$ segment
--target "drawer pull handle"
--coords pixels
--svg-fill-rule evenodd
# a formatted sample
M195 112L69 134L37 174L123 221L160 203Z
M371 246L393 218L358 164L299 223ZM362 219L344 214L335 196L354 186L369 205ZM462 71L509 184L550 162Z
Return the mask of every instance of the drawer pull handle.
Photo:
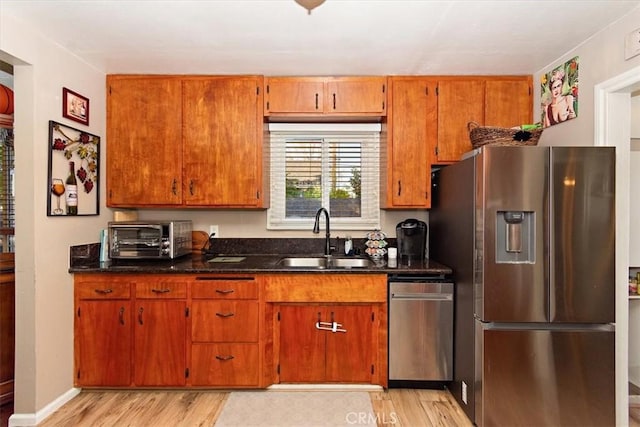
M234 357L235 356L231 355L226 356L216 355L216 359L223 361L226 361L234 359Z
M232 289L220 290L222 289L216 289L216 292L222 294L229 294L234 292L234 290Z
M143 312L143 307L140 307L139 309L138 320L140 325L143 325L143 316L142 318Z
M166 289L167 288L163 289L151 289L152 292L157 293L169 293L170 291L170 289Z
M112 293L114 291L111 289L95 289L95 292L101 294L105 295L108 294Z
M124 316L125 308L123 307L121 307L119 311L119 321L121 325L125 325Z
M218 312L217 311L216 316L224 318L234 317L235 313L222 313Z

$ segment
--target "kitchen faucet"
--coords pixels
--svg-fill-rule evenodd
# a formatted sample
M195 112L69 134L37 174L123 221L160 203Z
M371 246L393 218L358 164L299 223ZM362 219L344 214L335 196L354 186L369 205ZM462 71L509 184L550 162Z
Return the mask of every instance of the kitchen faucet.
M314 226L313 231L314 234L318 234L320 230L319 219L320 221L320 216L324 211L326 222L326 226L325 249L325 256L331 256L330 235L330 217L328 211L322 206L316 213Z

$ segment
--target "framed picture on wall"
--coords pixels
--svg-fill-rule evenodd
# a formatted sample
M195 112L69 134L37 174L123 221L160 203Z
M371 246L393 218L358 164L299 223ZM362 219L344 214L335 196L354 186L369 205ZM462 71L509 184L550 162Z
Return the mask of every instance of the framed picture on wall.
M89 99L67 88L63 88L63 117L81 123L85 125L89 125Z
M49 144L47 202L47 216L99 215L99 165L100 137L65 125L54 121L49 121Z

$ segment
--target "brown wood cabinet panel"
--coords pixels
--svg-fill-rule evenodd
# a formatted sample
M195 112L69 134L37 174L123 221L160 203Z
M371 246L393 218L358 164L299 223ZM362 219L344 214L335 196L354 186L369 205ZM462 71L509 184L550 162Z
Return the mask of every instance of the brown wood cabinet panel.
M257 299L259 292L259 282L257 278L250 276L223 277L217 276L200 275L195 277L194 281L191 284L191 290L192 298L197 299Z
M322 113L324 109L324 78L318 77L267 77L265 80L265 88L264 107L265 115L285 113L308 113L315 114Z
M185 204L192 206L245 207L261 207L263 203L262 184L262 142L263 138L262 117L262 101L261 78L256 76L240 77L233 76L183 80L183 109L185 119L183 123L184 188Z
M336 114L372 114L382 116L386 114L386 77L338 77L328 79L326 87L325 106L325 113Z
M390 108L388 115L388 139L386 157L388 168L383 173L386 178L383 182L386 187L383 203L385 208L429 208L431 204L430 188L431 184L431 151L436 144L437 134L437 115L436 80L426 78L404 77L391 77L389 81Z
M178 300L137 300L135 307L135 315L134 382L136 386L184 386L186 382L186 302Z
M376 347L372 343L372 335L373 309L371 305L284 305L278 305L280 323L279 348L280 382L325 382L354 383L361 382L370 383L372 379ZM345 332L334 332L316 328L316 322L330 323L336 321Z
M260 369L259 348L257 344L236 343L232 344L194 344L192 348L192 355L191 382L193 386L237 386L254 387L258 386Z
M468 122L474 122L484 126L484 105L485 81L477 79L468 80L442 80L438 82L438 140L436 150L436 159L438 163L443 163L459 161L462 155L473 148L469 139Z
M83 300L77 303L75 321L75 362L76 374L74 382L76 386L129 386L131 382L132 338L132 313L130 300L107 300L101 301Z
M126 280L120 281L116 279L110 279L106 280L99 278L95 278L95 280L81 281L76 283L75 289L76 297L80 299L94 299L98 300L105 299L129 299L131 295L131 281Z
M388 279L385 274L275 274L271 275L264 275L265 285L265 300L271 302L386 302L387 294L386 284Z
M15 351L15 273L4 271L0 275L0 404L13 401L14 379ZM13 263L13 259L9 262Z
M490 80L486 80L485 105L485 118L484 122L486 126L504 127L508 128L531 123L533 106L532 97L532 83L530 75L529 77L520 77L512 79Z
M301 382L324 382L326 378L326 332L316 329L315 324L322 319L324 307L320 306L300 305L278 305L280 319L279 338L280 348L279 346L280 382L290 383Z
M145 280L136 280L136 298L143 299L183 299L187 297L187 280L183 278L172 278L171 276L163 275L158 276L147 276L142 278Z
M192 303L192 342L257 342L259 329L259 306L257 301L243 301L231 300L223 301L219 300L211 301L198 300Z
M147 76L127 77L107 76L107 141L106 147L107 175L107 206L115 207L121 206L158 205L168 206L182 204L182 96L181 83L177 79Z
M266 95L264 101L264 116L301 117L320 117L324 116L353 117L378 117L386 115L386 77L380 76L348 76L344 77L269 77L265 78Z
M347 332L334 332L323 331L326 337L326 374L325 381L334 382L371 383L375 361L374 357L375 347L372 334L372 325L375 318L373 306L368 305L337 305L327 308L329 315L329 321L333 320L341 324L341 328Z

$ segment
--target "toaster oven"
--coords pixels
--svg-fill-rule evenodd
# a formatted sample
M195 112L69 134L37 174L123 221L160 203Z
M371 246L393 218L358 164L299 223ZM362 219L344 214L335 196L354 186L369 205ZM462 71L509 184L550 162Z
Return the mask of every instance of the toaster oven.
M191 253L192 239L192 222L188 220L173 220L169 221L136 221L108 222L109 257L113 259L172 259Z

